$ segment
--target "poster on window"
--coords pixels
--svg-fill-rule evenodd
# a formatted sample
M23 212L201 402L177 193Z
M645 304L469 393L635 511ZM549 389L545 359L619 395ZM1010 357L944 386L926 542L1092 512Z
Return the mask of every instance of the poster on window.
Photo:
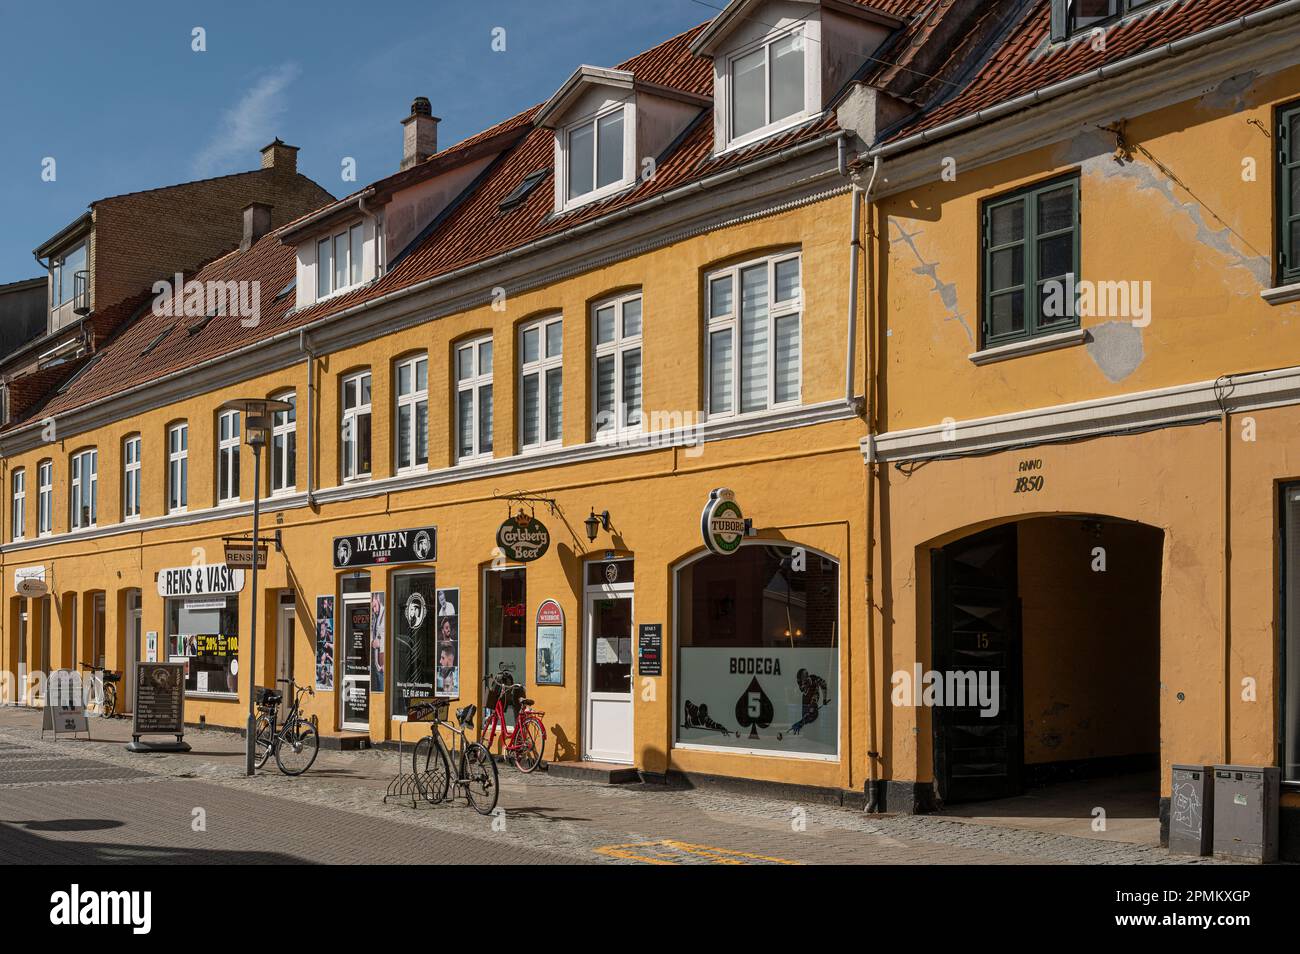
M316 644L315 689L326 691L334 691L334 657L335 651L334 628L334 596L318 596L316 600Z
M370 636L370 658L371 690L375 692L383 692L385 687L385 666L384 635L386 631L385 594L381 592L371 593Z
M733 748L800 754L834 756L838 748L838 650L834 648L801 649L776 647L744 649L682 647L680 651L680 682L678 724L678 742Z
M459 643L459 588L437 589L437 650L438 654L435 695L448 698L458 698L460 690Z
M536 615L536 646L535 681L537 685L564 685L564 612L556 600L548 599L540 605Z
M425 699L434 694L435 662L434 632L435 628L435 574L430 572L396 574L393 579L393 686L391 712L392 716L405 717L414 699Z

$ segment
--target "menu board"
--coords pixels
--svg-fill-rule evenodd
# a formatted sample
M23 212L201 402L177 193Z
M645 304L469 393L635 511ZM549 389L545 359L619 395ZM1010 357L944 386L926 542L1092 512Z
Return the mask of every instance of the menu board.
M135 684L134 717L133 735L158 734L182 735L184 731L184 714L185 664L177 662L138 662Z
M642 676L662 676L662 623L640 624L638 631L638 673Z

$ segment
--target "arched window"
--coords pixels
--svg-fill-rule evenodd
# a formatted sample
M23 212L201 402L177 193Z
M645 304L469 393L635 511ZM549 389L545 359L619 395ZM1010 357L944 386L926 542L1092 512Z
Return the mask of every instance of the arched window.
M685 563L676 571L677 723L677 746L734 749L753 753L832 758L838 755L840 622L837 561L804 546L749 541L730 555L708 554Z

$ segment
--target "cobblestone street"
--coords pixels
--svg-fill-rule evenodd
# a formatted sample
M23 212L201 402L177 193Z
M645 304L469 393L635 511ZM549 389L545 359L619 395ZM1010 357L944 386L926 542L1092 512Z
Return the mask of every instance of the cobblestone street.
M856 864L1158 864L1179 861L1157 846L966 822L934 816L868 816L854 809L746 793L645 784L604 786L501 767L502 792L498 813L484 818L460 803L418 808L382 802L386 787L399 762L395 751L323 752L305 777L284 777L272 765L253 779L243 776L242 738L230 732L190 731L191 753L142 755L126 752L130 720L90 720L95 741L39 739L40 714L31 710L0 710L0 861L83 863L389 862L403 854L461 863Z

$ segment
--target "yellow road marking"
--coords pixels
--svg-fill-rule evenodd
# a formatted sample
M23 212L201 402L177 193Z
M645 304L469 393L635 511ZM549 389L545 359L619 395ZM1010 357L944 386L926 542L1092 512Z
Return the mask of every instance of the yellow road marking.
M648 842L596 847L595 852L606 856L658 865L677 865L682 862L647 853L654 849L666 849L688 855L704 858L713 864L740 865L751 863L763 863L798 866L800 862L752 853L683 842L670 839Z

